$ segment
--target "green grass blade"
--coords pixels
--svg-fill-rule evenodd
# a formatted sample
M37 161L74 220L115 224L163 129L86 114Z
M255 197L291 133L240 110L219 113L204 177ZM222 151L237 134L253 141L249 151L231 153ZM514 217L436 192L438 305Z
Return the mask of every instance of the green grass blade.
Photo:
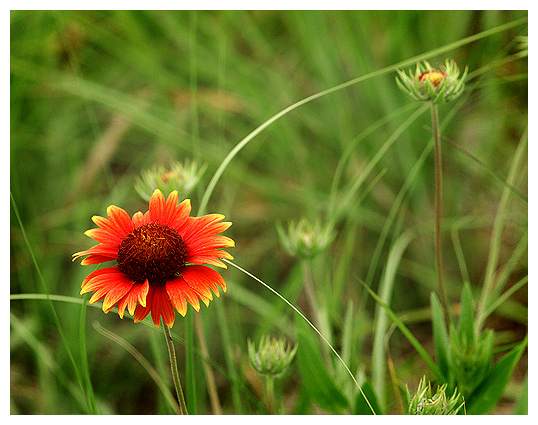
M489 371L483 380L472 393L467 401L466 407L467 413L471 415L488 413L496 406L506 387L510 379L514 369L527 345L527 335L522 342L499 360Z
M71 381L71 377L67 375L65 371L58 364L49 350L28 328L20 319L10 312L10 324L16 333L36 354L36 358L54 374L62 385L67 389L79 406L82 412L87 413L91 413L90 407L84 398L83 394L79 389L76 384Z
M276 121L290 112L301 106L319 98L333 93L372 78L382 76L395 71L398 69L407 67L423 60L443 54L462 46L492 35L505 31L510 28L521 25L528 21L526 17L462 39L444 46L384 68L348 81L333 87L314 94L295 103L284 109L270 118L254 130L242 140L232 149L219 166L207 187L205 192L201 200L198 215L204 214L210 197L218 181L233 158L253 139L260 133Z
M307 323L302 320L298 320L296 324L298 343L297 360L302 379L302 383L306 391L318 406L327 411L335 414L340 413L349 406L349 401L329 373L326 365L323 360L318 342Z
M443 379L443 375L438 367L421 344L413 335L405 325L396 315L371 288L361 281L361 282L366 289L378 304L384 309L400 330L427 364L435 375L437 379L441 380Z
M379 415L383 413L379 405L374 389L369 381L365 381L362 385L364 396L363 393L358 393L356 398L354 407L353 414L358 415L368 415L375 414ZM366 401L365 395L370 402L373 409L373 413Z
M383 405L383 398L385 382L386 363L385 340L387 329L387 316L383 306L379 304L376 309L375 319L374 338L372 353L372 385ZM411 230L407 230L396 240L389 253L383 278L379 288L379 297L385 305L389 306L391 299L396 275L401 258L410 243L417 235Z
M53 304L49 296L49 292L30 242L19 214L13 195L10 190L11 203L21 230L24 240L38 275L38 280L42 288L47 300L54 319L54 321L59 333L65 349L71 362L72 368L80 388L83 393L85 389L81 374L66 338L58 316Z
M490 245L490 249L488 259L481 296L478 303L476 328L480 330L486 318L484 313L491 300L496 298L498 294L502 289L497 283L495 275L497 270L501 247L504 225L507 212L508 202L509 196L512 192L506 187L502 194L497 213L494 222ZM507 180L508 184L513 184L516 177L521 170L526 156L528 141L528 127L521 138L517 149L512 160L509 173Z
M517 401L516 407L515 407L513 412L511 413L514 415L528 415L528 373L527 375L521 389L521 394Z
M440 370L444 377L444 382L448 382L449 378L450 365L449 356L450 349L449 344L449 340L445 318L441 305L435 293L432 292L430 297L431 303L432 324L433 332L433 337L436 353L436 359Z
M346 370L356 386L363 395L369 405L372 412L374 412L373 407L369 404L368 400L364 394L360 385L357 380L341 357L333 346L321 332L313 325L311 321L292 304L288 300L275 290L260 279L238 265L228 260L224 259L226 263L231 265L239 270L248 276L255 280L281 299L301 317L319 336L329 347L334 354L342 364Z
M140 352L124 339L112 332L106 329L96 321L93 326L97 332L116 343L123 348L137 360L147 372L156 384L175 411L179 413L179 407L171 391L169 390L168 386L159 375L153 367Z
M457 329L461 341L465 341L473 347L475 339L474 318L474 306L471 289L469 284L464 284L461 297L461 310Z
M98 414L98 409L97 407L90 374L88 362L88 355L86 343L86 333L85 329L86 319L86 314L88 294L85 294L81 306L79 320L79 341L81 361L81 372L86 388L87 402L92 414Z

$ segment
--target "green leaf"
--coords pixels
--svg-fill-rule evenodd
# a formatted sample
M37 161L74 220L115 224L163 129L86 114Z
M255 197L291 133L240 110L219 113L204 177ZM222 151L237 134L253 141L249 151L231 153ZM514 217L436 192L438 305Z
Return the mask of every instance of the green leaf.
M527 345L527 337L521 343L504 356L492 367L478 386L474 390L469 397L467 401L466 411L468 415L483 414L488 412L495 407L510 380L513 371Z
M379 304L383 307L392 320L393 320L400 330L427 364L439 380L443 380L443 376L439 368L425 350L417 339L413 335L405 325L396 315L370 287L361 281L361 282L366 289L375 300Z
M371 407L374 409L376 415L383 414L379 406L378 401L372 386L369 381L365 381L361 386L363 393L359 392L357 395L353 411L353 414L358 415L373 415ZM364 396L368 397L369 405Z
M472 294L470 286L468 283L465 283L462 291L461 300L461 310L460 317L458 325L458 334L460 338L460 341L466 341L470 346L474 345L473 342L475 341L474 336L474 308Z
M333 378L329 373L321 354L321 349L317 337L303 320L297 320L296 325L298 342L297 361L299 369L301 373L303 386L308 394L317 405L328 412L335 413L342 413L342 410L349 406L349 402L339 386L338 387Z
M433 336L436 353L436 358L440 371L444 377L444 381L448 383L450 366L449 354L450 350L449 343L449 339L443 312L439 301L435 293L432 292L430 297L431 301L432 319Z

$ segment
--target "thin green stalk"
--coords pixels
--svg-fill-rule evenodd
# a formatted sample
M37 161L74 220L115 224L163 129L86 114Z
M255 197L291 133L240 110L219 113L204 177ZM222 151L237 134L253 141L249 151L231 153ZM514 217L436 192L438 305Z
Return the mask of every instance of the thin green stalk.
M195 348L194 344L193 315L188 313L185 319L185 348L186 380L186 388L188 396L188 411L193 415L197 414L197 407L196 396L197 392L196 387L196 378L195 359L194 352Z
M171 368L172 375L174 384L176 391L180 407L180 413L184 415L188 415L187 407L183 393L178 371L177 360L174 347L173 340L171 335L170 328L161 321L161 324L163 327L169 353Z
M92 414L98 414L98 410L93 390L89 368L86 344L86 334L85 329L88 294L84 294L79 320L79 341L81 356L81 363L82 375L85 382L87 391L86 394L88 404L91 410Z
M239 382L240 378L234 359L234 354L231 342L232 341L230 333L229 322L226 317L223 304L222 302L216 302L215 307L217 312L219 327L222 338L221 338L223 346L227 369L229 374L232 376L234 381ZM243 409L239 389L237 385L232 385L231 390L231 394L236 414L243 414Z
M276 413L275 408L274 385L274 377L270 375L266 375L268 376L265 376L266 386L266 401L269 414L274 414Z
M387 313L396 324L400 330L427 364L438 380L444 379L440 369L417 339L413 335L403 322L377 294L367 285L361 280L362 284L365 288L375 300Z
M303 279L303 288L305 292L306 296L311 308L314 315L314 321L316 325L319 329L324 329L322 317L321 319L320 314L320 308L319 308L313 284L312 271L311 259L303 259L301 263Z
M434 142L434 146L435 202L434 247L435 263L435 267L437 278L438 288L447 326L450 322L450 316L447 297L445 288L443 270L442 245L442 217L443 213L442 202L442 166L441 143L439 125L438 106L432 102L431 107L432 127Z
M486 309L484 313L484 317L488 317L490 315L500 306L512 296L516 292L523 286L528 283L528 275L527 275L514 284L499 297Z
M211 404L213 414L218 415L222 415L222 409L218 393L213 371L210 364L207 362L203 362L203 366L205 374L209 397ZM209 357L207 346L205 339L205 334L200 314L195 314L195 329L198 339L201 351L204 357Z

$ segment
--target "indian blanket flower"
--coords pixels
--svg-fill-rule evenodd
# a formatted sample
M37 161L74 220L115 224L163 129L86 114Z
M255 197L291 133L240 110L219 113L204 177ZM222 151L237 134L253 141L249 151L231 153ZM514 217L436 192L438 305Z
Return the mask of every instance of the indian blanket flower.
M134 318L135 323L141 321L151 312L153 322L159 327L160 319L171 329L175 319L175 310L185 317L188 302L197 312L200 307L200 300L207 306L213 298L212 292L219 297L219 285L226 292L226 283L219 273L208 266L227 267L220 259L234 259L231 255L222 249L235 246L233 239L219 234L231 227L230 222L222 222L224 215L210 214L199 217L190 217L191 205L188 199L178 204L178 192L173 190L166 200L162 192L156 188L149 202L149 209L146 213L138 212L131 218L125 210L113 205L107 208L107 218L95 216L91 220L99 227L86 231L85 235L94 239L99 243L89 249L73 254L73 261L83 256L82 265L89 265L116 261L116 265L99 269L89 274L82 283L81 294L94 291L89 303L103 299L103 310L106 314L117 304L119 317L123 318L126 308Z

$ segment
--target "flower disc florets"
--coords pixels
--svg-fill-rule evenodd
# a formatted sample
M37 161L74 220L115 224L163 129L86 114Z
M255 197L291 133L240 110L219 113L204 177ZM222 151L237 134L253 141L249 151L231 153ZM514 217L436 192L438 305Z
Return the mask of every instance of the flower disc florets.
M188 254L186 246L181 236L175 229L155 223L150 223L133 230L119 245L117 262L119 270L127 275L135 282L143 282L148 279L149 284L163 283L177 276L185 266Z
M399 77L396 81L399 87L412 98L419 101L431 101L437 104L454 100L460 96L463 92L465 85L464 81L467 74L467 67L461 77L459 69L454 61L447 59L441 70L435 69L426 61L417 64L415 71L409 71L409 76L399 69L397 72Z

